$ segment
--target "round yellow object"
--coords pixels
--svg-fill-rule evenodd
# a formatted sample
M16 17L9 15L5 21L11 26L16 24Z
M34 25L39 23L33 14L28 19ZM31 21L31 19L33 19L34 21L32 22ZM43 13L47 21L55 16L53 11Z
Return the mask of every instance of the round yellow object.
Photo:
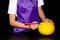
M45 22L41 22L38 27L38 30L40 34L45 35L50 35L54 33L55 29L55 28L54 24L51 23L47 21Z

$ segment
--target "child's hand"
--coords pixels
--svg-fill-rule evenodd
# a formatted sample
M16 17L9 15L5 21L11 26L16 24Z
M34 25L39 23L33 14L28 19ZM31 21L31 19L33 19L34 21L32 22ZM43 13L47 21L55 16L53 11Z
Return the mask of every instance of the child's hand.
M33 23L32 21L31 28L33 30L37 29L38 25L38 22L34 21Z
M37 29L38 25L39 24L34 24L32 25L31 26L32 31L33 30Z
M31 23L25 23L25 25L29 27L29 28L33 30L37 29L38 25L38 22L35 21Z
M41 20L44 21L48 21L52 23L53 24L55 23L51 20L47 18L48 19Z

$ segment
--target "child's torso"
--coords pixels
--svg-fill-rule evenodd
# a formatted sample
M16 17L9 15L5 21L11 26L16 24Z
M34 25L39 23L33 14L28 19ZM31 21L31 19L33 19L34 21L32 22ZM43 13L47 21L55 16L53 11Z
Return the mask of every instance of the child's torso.
M17 16L18 20L24 23L27 22L38 21L38 1L36 0L32 1L34 0L18 0L17 5Z
M38 13L38 0L18 0L17 5L17 21L20 22L26 23L30 23L34 21L35 21L39 22ZM24 29L18 28L14 28L15 33L17 30L18 32L21 31L26 30Z

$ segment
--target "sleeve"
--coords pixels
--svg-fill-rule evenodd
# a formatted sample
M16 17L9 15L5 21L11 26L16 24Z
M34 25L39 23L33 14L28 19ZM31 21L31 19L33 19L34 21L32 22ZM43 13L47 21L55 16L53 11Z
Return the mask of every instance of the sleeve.
M10 0L9 2L8 13L9 14L16 14L17 6L17 0Z
M38 0L38 7L39 7L43 5L44 5L44 1L42 0Z

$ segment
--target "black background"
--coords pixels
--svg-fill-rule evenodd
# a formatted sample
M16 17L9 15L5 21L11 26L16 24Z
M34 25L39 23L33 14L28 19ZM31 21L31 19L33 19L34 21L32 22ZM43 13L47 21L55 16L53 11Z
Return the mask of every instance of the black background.
M59 19L59 14L57 10L60 9L56 6L58 6L57 1L56 2L51 0L44 0L45 5L43 6L42 6L45 13L46 17L53 20L54 21L56 30L55 29L55 34L59 34L60 30L59 32L60 29L59 26L60 28L59 24L60 20ZM8 9L9 0L1 0L0 3L0 33L3 34L11 34L13 29L14 28L10 26L9 21L9 17L7 13Z

